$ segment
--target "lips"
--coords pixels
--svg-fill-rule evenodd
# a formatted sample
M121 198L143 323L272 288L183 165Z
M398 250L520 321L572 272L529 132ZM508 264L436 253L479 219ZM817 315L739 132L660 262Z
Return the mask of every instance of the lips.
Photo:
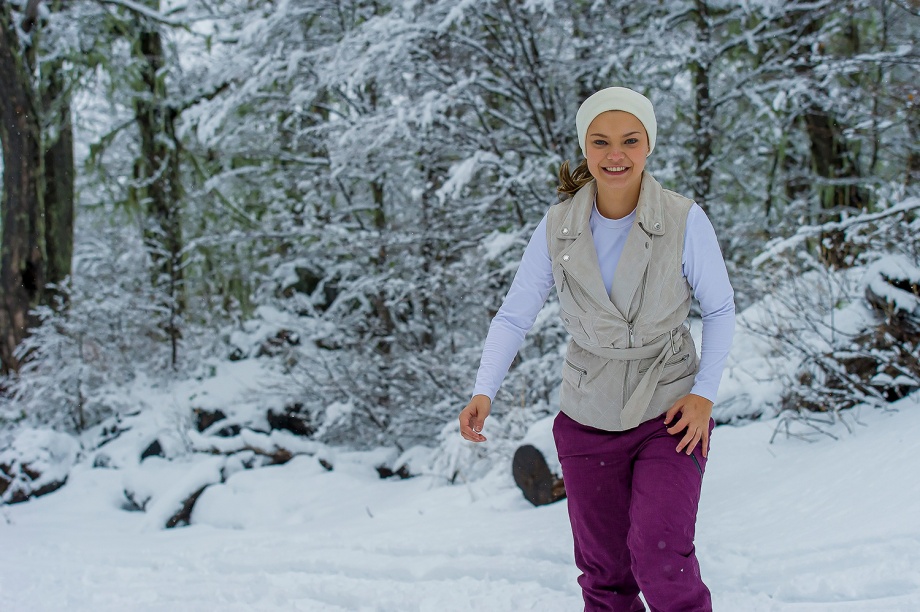
M603 171L607 174L615 176L619 176L624 174L630 169L625 166L608 166L606 167L602 167Z

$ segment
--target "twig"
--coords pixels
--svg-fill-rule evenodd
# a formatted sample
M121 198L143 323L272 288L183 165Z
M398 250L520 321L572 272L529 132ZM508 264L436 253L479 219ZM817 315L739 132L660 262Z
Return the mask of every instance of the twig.
M826 435L835 440L839 438L812 422L813 421L827 425L832 425L835 419L827 421L804 415L800 413L787 412L781 418L771 437L769 443L772 444L781 428L784 428L787 438L792 437L798 438L808 442L815 442L806 434L795 433L789 430L789 421L795 421L801 423L815 430L815 432Z

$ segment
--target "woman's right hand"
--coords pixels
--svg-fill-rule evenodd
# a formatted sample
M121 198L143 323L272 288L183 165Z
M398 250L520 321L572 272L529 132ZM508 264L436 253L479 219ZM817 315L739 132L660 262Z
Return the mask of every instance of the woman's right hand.
M461 436L465 439L474 442L483 442L487 439L480 433L483 428L484 422L490 413L491 407L491 401L489 397L484 395L479 394L474 396L469 403L461 412L459 416Z

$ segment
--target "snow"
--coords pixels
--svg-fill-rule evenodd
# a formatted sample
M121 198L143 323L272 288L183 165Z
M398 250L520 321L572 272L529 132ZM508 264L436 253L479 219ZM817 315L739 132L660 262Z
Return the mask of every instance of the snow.
M67 480L68 474L79 453L79 444L73 437L47 429L36 429L28 428L21 431L12 441L9 447L0 452L0 466L4 466L12 479L0 500L0 504L10 500L16 492L27 495L33 491ZM33 479L29 474L38 476Z
M455 198L461 196L464 190L476 177L476 171L483 166L498 163L496 156L490 152L477 151L470 157L451 166L448 177L443 186L437 190L436 195L443 201L449 198Z
M150 529L151 514L123 511L125 471L76 465L67 486L46 496L0 509L0 608L8 612L139 610L301 610L320 611L581 610L565 501L534 509L514 486L509 472L497 472L465 485L445 486L430 477L380 480L375 469L384 452L339 452L328 457L334 468L327 472L315 456L299 455L285 465L238 471L205 490L193 511L191 526L172 530ZM714 432L699 514L696 550L717 611L903 611L920 609L920 499L914 478L920 466L912 434L920 425L920 396L915 394L895 404L892 411L864 410L852 435L838 425L838 441L826 437L811 443L781 436L771 445L775 419L719 428ZM172 464L187 489L201 483L221 458L197 457L198 467L151 457L140 468Z
M318 432L324 432L329 428L335 425L345 419L354 412L354 405L349 402L334 402L328 405L324 413L324 420Z
M125 7L129 9L133 12L142 14L158 22L179 27L185 25L181 22L171 19L163 13L151 9L147 6L132 0L106 0L106 3Z
M842 231L914 210L920 208L920 198L910 197L899 203L879 212L865 213L845 219L841 221L830 222L817 226L803 226L793 236L771 240L760 253L752 260L751 265L755 269L786 251L795 249L805 240L827 232Z
M900 310L907 314L920 313L920 297L905 290L894 287L888 280L908 281L915 286L920 285L920 268L905 255L889 255L878 260L868 267L865 274L865 283L868 289L894 306L895 310Z
M503 260L502 256L510 249L519 246L519 235L515 233L501 232L496 231L492 233L484 239L480 245L485 259L490 261Z
M547 417L532 424L521 441L521 445L529 444L540 450L547 462L547 466L554 475L562 475L561 465L555 450L555 446L552 429L555 417Z
M778 305L769 297L738 314L732 348L728 358L713 410L713 416L718 424L753 418L763 415L772 416L778 409L779 399L782 392L782 375L792 372L799 360L776 355L775 350L764 336L754 331L767 316L775 316ZM691 332L697 347L702 347L702 320L697 318L690 318Z
M186 499L204 487L220 482L221 478L221 471L227 460L225 457L214 457L198 458L194 461L166 461L154 456L145 460L140 467L125 472L124 490L132 493L132 498L138 506L143 506L145 514L143 528L150 530L158 530L164 528L169 520L181 510ZM157 486L151 487L151 481ZM149 476L152 470L154 477Z

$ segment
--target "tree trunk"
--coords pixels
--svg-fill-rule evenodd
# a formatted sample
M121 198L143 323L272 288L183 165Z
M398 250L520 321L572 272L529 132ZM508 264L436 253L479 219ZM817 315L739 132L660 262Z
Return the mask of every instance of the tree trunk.
M33 323L29 311L41 301L45 283L44 264L44 237L42 178L42 161L39 124L35 92L20 46L9 4L0 1L0 84L4 93L0 98L0 138L2 142L3 162L2 234L0 238L0 346L0 372L7 373L18 370L21 361L15 354L16 349Z
M846 136L846 126L841 123L842 112L824 78L817 73L822 63L835 61L834 54L852 56L858 52L859 38L856 24L852 23L840 30L823 31L832 9L814 10L803 4L783 16L782 23L784 27L797 26L796 47L790 61L793 66L793 75L808 85L806 99L795 118L803 123L809 149L811 172L806 178L806 182L791 189L790 198L807 189L811 191L812 211L811 223L820 224L841 219L845 210L857 211L868 205L868 199L861 186L861 174L857 159ZM843 267L851 259L853 244L848 244L840 231L820 235L819 251L822 262L832 267Z
M171 343L171 362L175 367L178 357L178 342L181 336L179 321L184 308L182 254L181 206L182 192L180 176L179 147L175 129L176 110L168 104L166 86L160 73L164 63L162 39L155 25L149 25L141 18L137 47L141 69L141 77L135 102L135 115L140 134L140 155L135 165L135 179L134 196L145 213L144 241L151 260L152 283L162 297L162 306L167 314L162 326Z
M705 1L697 0L694 15L697 27L698 43L698 57L692 61L690 65L694 86L695 105L694 114L694 172L691 180L693 196L696 203L705 209L711 187L713 171L712 167L713 145L713 112L710 91L710 73L711 65L710 52L712 28L708 5Z
M812 102L802 115L809 139L813 168L817 175L816 188L821 213L818 223L841 220L845 212L858 212L868 205L868 198L860 185L862 177L856 156L853 152L845 134L845 128L836 117L833 109L821 107L812 97ZM841 231L821 235L820 251L823 262L833 267L845 267L852 254L853 245L848 244ZM857 27L853 23L844 32L841 40L851 54L857 53L859 44ZM822 95L820 99L829 101L833 98L829 91L821 91ZM812 76L816 66L806 64Z
M74 212L75 204L73 134L69 99L64 92L65 87L60 72L61 66L59 62L52 62L48 69L49 73L45 85L43 105L46 121L51 120L51 139L46 135L44 158L45 180L44 184L45 240L47 261L46 270L46 280L50 285L59 283L70 275L72 265L74 230ZM48 298L61 292L49 290Z
M905 186L908 187L920 182L920 147L920 114L920 106L912 94L908 101L907 120L907 125L909 137L909 149L906 166L905 181Z
M820 202L822 210L829 212L834 219L839 219L841 212L847 209L861 210L866 204L866 199L859 188L857 181L861 178L859 170L843 133L843 128L835 118L826 110L813 107L803 115L810 142L810 147L815 173L827 182L818 185Z

